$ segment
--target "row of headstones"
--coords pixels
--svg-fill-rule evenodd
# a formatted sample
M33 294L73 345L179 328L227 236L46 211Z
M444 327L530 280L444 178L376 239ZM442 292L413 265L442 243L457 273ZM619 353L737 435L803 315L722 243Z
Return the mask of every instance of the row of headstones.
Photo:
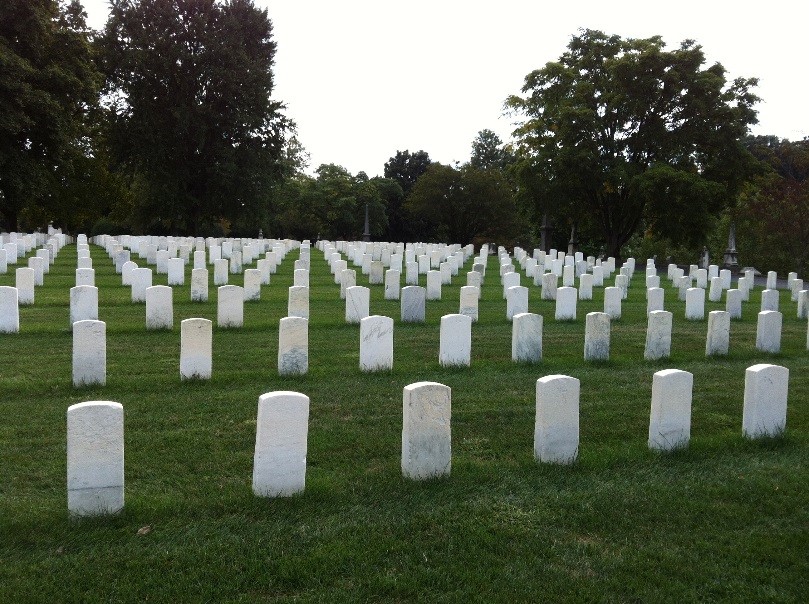
M428 243L355 242L341 241L333 242L322 240L315 245L323 252L325 259L331 264L332 260L342 261L342 256L333 258L333 254L343 254L356 266L362 267L362 274L372 276L376 281L384 268L393 268L401 272L409 265L413 264L418 274L426 274L429 269L439 269L442 264L461 266L473 252L474 248L471 244L464 247L458 244Z
M273 250L265 252L263 258L257 257L255 260L256 268L244 268L254 263L252 257L249 263L243 263L240 258L237 263L233 255L230 260L218 258L212 261L214 285L229 285L229 275L244 273L245 285L260 281L261 284L270 284L270 275L275 273L288 252L284 246L276 246ZM116 262L116 269L122 276L122 283L136 288L139 292L150 285L152 280L152 269L138 266L132 259L125 261L119 268ZM209 273L205 259L205 252L194 252L194 261L191 273L192 289L200 292L207 287ZM185 282L185 264L182 258L169 258L166 262L166 271L161 271L158 265L157 274L166 273L168 286L183 286ZM309 263L307 257L308 245L305 241L300 250L301 258L296 261L296 270L308 269ZM192 300L200 300L200 294L196 296L192 295Z
M240 273L244 265L250 265L263 254L270 258L276 257L280 260L289 250L301 248L301 259L308 260L310 244L307 240L300 242L294 240L258 239L179 238L146 236L126 236L113 237L106 234L92 239L95 243L105 248L108 255L113 261L117 272L121 273L124 264L132 259L131 255L136 254L145 259L147 264L155 266L159 274L177 275L177 264L187 265L193 260L193 268L204 268L208 265L215 265L217 261L224 260L225 265L232 274Z
M324 258L328 263L336 284L342 284L343 288L357 284L355 270L348 268L349 260L362 269L360 273L367 276L369 285L385 285L385 299L398 299L398 291L403 273L406 285L419 285L419 275L426 275L428 290L432 299L440 299L440 286L451 284L453 276L457 276L460 268L464 265L474 248L470 245L463 248L459 245L435 244L434 249L425 244L371 244L364 242L337 242L336 245L328 241L321 241L316 245L322 250ZM341 249L346 251L348 260L343 259Z
M121 403L106 401L89 401L70 406L67 411L67 486L69 515L90 516L116 513L124 508L124 412ZM278 391L259 396L252 482L252 491L258 497L284 497L303 492L305 488L310 398L298 392ZM422 480L449 476L451 468L451 388L436 382L418 382L404 387L401 467L404 478ZM550 375L537 380L535 402L534 455L537 462L568 465L575 462L579 452L579 415L580 381L565 375ZM686 447L690 440L693 375L685 370L669 369L654 373L648 436L648 448L659 451L671 451ZM785 432L789 370L778 365L758 364L746 369L742 424L743 436L750 438L778 436Z
M545 272L552 272L563 279L563 286L574 286L574 278L580 278L590 269L593 273L594 284L600 288L603 277L608 277L615 269L615 260L611 257L603 262L590 256L585 260L579 251L573 257L552 249L548 254L535 248L533 258L520 248L515 248L515 257L528 278L533 278L536 285L540 285ZM684 291L693 286L703 289L710 287L709 297L710 301L719 301L723 290L731 289L732 275L731 270L721 269L716 265L711 265L706 269L690 264L687 276L684 270L673 264L669 264L667 270L668 279L683 292L680 299L684 299ZM648 259L646 265L646 288L661 286L653 259ZM803 281L793 272L789 272L786 285L791 292L793 302L797 300L797 293L803 289ZM738 289L748 292L754 288L755 271L748 268L738 282ZM507 252L500 247L501 273L515 270ZM621 273L631 279L635 272L635 258L630 258L621 266ZM766 289L777 289L777 275L774 270L767 273Z
M131 280L133 302L146 302L146 328L151 329L171 329L173 325L173 290L168 286L151 286L152 269L145 268L132 271L136 277ZM245 286L227 285L218 287L217 312L217 322L220 327L239 327L243 325L244 301L260 299L260 289L263 282L258 270L249 268L245 273ZM93 320L98 318L98 289L93 285L78 285L70 290L70 324L82 320ZM19 332L19 288L3 286L0 291L0 332ZM289 288L288 301L288 315L309 318L309 306L308 269L295 269L295 285ZM421 322L425 321L426 289L415 286L403 287L402 308L403 321ZM370 292L368 288L356 286L343 290L346 300L346 321L357 322L369 315ZM193 301L206 301L208 297L207 269L193 269L191 296ZM473 301L476 316L478 289L463 288L461 305L468 313Z
M527 311L528 289L519 285L520 274L511 272L502 276L504 295L507 301L506 315L509 320L516 314ZM557 319L570 320L576 317L575 302L571 288L560 292L555 287L556 276L549 272L543 284L543 298L561 299L557 306ZM261 269L249 269L244 273L244 300L260 300L260 286L269 283L270 273L275 271L275 266L264 265ZM146 291L151 285L152 269L135 269L129 272L125 267L122 282L131 284L133 301L140 302L146 301ZM614 319L621 318L621 300L627 296L627 286L605 288L604 312ZM690 287L686 295L686 318L690 320L702 320L704 316L704 290ZM192 274L192 285L191 298L195 301L206 301L208 294L207 269L193 269ZM389 268L386 272L385 285L385 299L400 299L399 272ZM477 305L473 290L461 288L461 314L467 314L477 321ZM727 311L733 319L741 318L741 303L743 299L741 290L729 290L727 301ZM664 290L657 287L647 289L647 312L663 309ZM779 291L769 289L762 292L761 310L778 310ZM441 283L437 278L431 281L430 277L439 275L430 270L426 295L427 300L441 299ZM341 297L345 298L346 289L356 282L355 270L343 269L341 277ZM809 291L802 290L798 293L798 318L806 318L809 307ZM294 286L308 286L308 269L296 268L294 272ZM576 292L577 299L592 299L592 288L587 286L584 274L581 286ZM92 285L92 276L80 278L80 274L92 273L92 269L80 268L77 272L77 286L85 284ZM474 270L467 274L467 283L482 284L483 271ZM347 306L346 319L352 322L369 315L368 311L352 319L357 313L349 310L357 306L355 302ZM157 321L155 328L165 327L161 321ZM355 296L360 297L360 292L355 290ZM793 283L803 283L799 278ZM552 291L546 296L547 288ZM478 288L477 299L481 295ZM90 315L82 318L95 318Z
M341 296L345 298L345 289L356 284L356 272L343 273L346 269L342 268L339 252L333 251L337 248L328 242L320 242L319 245L327 257L333 273L340 272ZM441 284L449 282L452 274L445 265L446 270L439 275L439 271L428 271L427 290L427 299L441 299ZM686 317L690 319L704 319L704 291L701 296L697 288L692 288L691 292L686 295ZM400 273L395 269L390 269L385 274L385 299L398 299ZM605 311L612 318L620 318L620 302L614 289L605 293ZM363 253L364 259L372 261L373 273L377 273L377 279L370 278L371 284L381 282L382 261L370 260L377 254L382 255L386 249L378 244L374 244L374 253ZM629 276L634 272L634 259L629 259L622 268L622 274L616 277L624 299L627 293ZM653 286L648 294L648 312L655 310L663 310L663 290ZM259 288L258 283L259 275L254 273L245 276L246 299L257 299ZM510 309L508 303L506 313L509 320L514 314L527 311L521 303L527 296L527 290L519 290L515 292L514 306L517 310ZM556 279L551 283L553 273L549 273L544 276L543 285L543 299L556 299ZM510 288L519 285L519 273L507 273L502 274L504 296L508 301ZM150 276L144 272L138 276L140 280L133 295L136 300L143 301L143 290L151 284ZM578 292L578 299L592 299L592 285L584 273ZM729 296L727 306L732 318L741 318L741 302L738 296ZM202 273L197 274L196 298L192 293L192 299L200 299L207 294L207 284ZM771 302L773 296L765 295L762 301L762 310L777 310L777 292L775 292L775 303ZM295 285L308 285L308 273L304 273L302 268L296 268ZM557 313L562 319L575 317L575 309L570 309L570 304L564 304L567 308ZM802 317L806 312L806 294L799 298L798 316ZM649 279L657 279L659 285L659 277L649 274L650 270L656 272L653 266L647 266L647 286L656 284L649 283ZM581 253L574 256L564 256L564 262L580 262ZM266 284L269 280L269 270L263 267L261 281ZM729 281L730 271L722 271L721 281ZM441 261L440 251L432 251L433 259ZM361 251L370 244L363 243L355 245L357 250ZM468 284L476 274L475 270L467 276ZM394 253L387 258L396 264L396 254ZM227 273L223 270L224 277L220 277L219 283L227 279ZM614 259L608 259L607 271L614 262ZM457 246L447 246L448 250L457 250ZM712 271L697 269L698 274L702 271L708 274ZM401 244L396 244L395 251L401 250ZM670 273L674 277L674 272L670 265ZM588 258L587 265L591 262L593 258ZM350 250L354 244L347 244ZM470 250L468 245L464 253ZM482 254L488 251L482 248ZM573 268L566 265L565 269ZM501 254L506 253L501 248ZM800 304L801 297L804 303Z
M509 319L515 314L527 311L527 289L510 290L519 280L519 274L506 272L502 277L507 306L506 314ZM628 273L616 276L618 287L605 290L605 312L613 319L620 317L620 299L626 297L628 286ZM324 255L329 255L329 261L335 274L340 270L341 297L345 297L345 290L356 282L356 272L341 267L339 256L327 242L323 242ZM686 317L690 319L704 319L704 290L691 287L686 296ZM427 299L441 299L441 285L450 278L448 270L441 274L437 271L428 271ZM399 295L399 272L390 268L385 275L385 299L397 299ZM558 305L557 316L559 320L575 319L575 300L570 301L571 292L561 292L562 304ZM245 299L256 299L259 294L259 276L253 268L251 273L245 276ZM648 292L648 312L663 310L663 290L654 286ZM555 274L549 273L543 276L543 298L553 299L557 297ZM777 310L777 290L764 292L762 300L762 310ZM741 318L741 302L738 296L729 296L727 306L732 318ZM133 293L134 299L142 301L145 288L150 282L150 274L143 272L143 277ZM197 280L196 297L192 294L192 299L201 299L207 295L207 283L201 278L206 276L199 272ZM592 290L585 273L582 277L583 284L576 294L579 299L592 298ZM302 268L295 268L295 285L308 284L308 273ZM350 311L358 305L354 303L347 306L347 320L354 321L369 315ZM806 315L807 296L799 293L798 317ZM471 305L461 302L462 312L476 318L476 313ZM484 272L477 267L467 276L468 282ZM633 269L631 259L621 269L628 272ZM269 274L261 275L261 282L266 283L269 279ZM649 279L660 278L647 274L647 286ZM467 298L471 300L471 292L466 292ZM357 291L355 295L361 298L361 292ZM372 261L380 267L382 262ZM577 260L569 255L566 259ZM619 299L618 288L622 292ZM475 278L476 283L482 282Z
M152 270L139 267L129 259L120 266L123 283L131 286L133 302L147 302L147 328L170 328L172 324L171 294L160 286L152 286ZM77 288L71 291L71 324L76 321L97 319L98 294L94 287L94 273L86 236L79 235L77 243L78 266L76 270ZM308 317L308 269L308 241L300 246L301 258L295 262L294 285L289 294L289 315ZM257 261L259 268L245 271L245 285L241 290L246 301L260 298L260 285L269 283L269 275L275 272L286 248L267 253L268 258ZM235 307L236 289L220 291L219 324L225 326L240 326L242 313ZM448 264L455 264L457 274L457 262L473 249L469 246L462 251L456 246L441 246L434 250L428 249L431 259L440 261L445 269ZM191 298L195 301L206 301L208 294L207 269L197 267L192 270ZM182 284L185 276L181 258L168 259L169 283ZM16 303L33 302L33 288L29 291L24 278L18 278ZM7 313L3 324L4 331L19 331L19 312L15 309ZM227 282L227 260L215 259L215 284ZM103 245L121 261L119 245L110 236L101 236L96 243ZM430 275L429 299L440 299L440 282L437 295L432 284L438 274ZM388 297L398 298L398 274L395 287L392 282L388 289ZM5 291L3 297L4 307L10 305L15 297L11 291ZM406 254L416 254L421 249L406 250ZM414 320L423 320L423 311ZM149 244L150 252L158 245ZM195 262L202 252L196 251ZM171 272L180 274L172 279ZM225 252L232 253L225 245ZM347 319L353 320L347 311ZM344 295L346 282L342 290Z
M15 265L31 251L41 247L50 251L54 256L61 248L72 240L58 231L51 230L49 234L39 233L28 234L24 233L0 233L0 274L6 274L9 265Z
M527 288L512 286L513 278L519 279L519 273L506 272L502 277L507 304L507 318L511 319L515 315L527 311ZM575 297L581 298L584 288L579 289L577 297L572 294L576 291L565 287L547 297L557 298L557 320L575 319ZM260 284L269 281L269 270L248 269L245 275L244 299L251 300L260 298ZM605 312L613 319L620 317L620 299L626 297L626 275L619 275L617 279L624 279L623 287L607 288L605 292ZM366 300L368 291L354 289L354 295L347 304L346 317L351 323L369 315L366 302L362 303L363 293ZM698 288L691 288L687 295L686 316L691 319L700 319L704 317L704 292ZM170 304L161 303L153 305L156 311L152 313L147 310L147 326L158 328L170 327L170 319L164 318L171 315ZM133 281L133 300L145 301L145 290L150 287L151 269L136 269L138 277ZM195 268L197 286L192 288L192 299L207 299L207 270ZM461 313L477 318L476 298L471 288L461 292ZM662 310L662 289L652 287L648 292L648 311ZM779 293L775 290L766 290L762 298L762 309L777 308ZM476 263L474 270L468 274L467 280L482 283L485 266ZM301 268L295 268L295 286L304 287L304 283L308 284L308 270ZM390 279L385 298L396 298L398 293L398 279ZM440 283L435 283L432 292L428 284L426 299L440 298ZM799 295L798 316L806 313L806 292ZM89 260L89 250L79 237L79 258ZM410 292L416 305L403 302L403 309L419 307L420 292ZM341 281L341 294L344 294L353 272L343 273ZM732 318L740 317L740 305L733 306L729 297L728 306ZM167 293L155 291L154 296L156 300L165 300ZM241 322L236 318L225 322L237 325ZM421 320L422 312L410 320ZM235 316L239 314L237 310L225 314ZM124 270L123 280L127 281L128 273ZM149 314L154 314L157 318L149 321ZM82 318L93 318L91 312ZM544 277L556 277L551 272ZM388 270L389 276L396 271ZM403 310L403 320L407 313ZM291 298L295 297L291 289ZM309 316L304 312L300 316ZM477 297L481 294L478 288ZM76 269L80 271L92 269Z
M0 274L7 273L8 264L17 264L19 260L36 248L36 254L28 258L27 267L19 267L15 269L15 286L18 291L18 303L22 305L33 305L35 301L35 288L44 285L44 279L60 250L66 245L71 242L70 238L60 234L54 236L45 241L42 247L38 249L41 234L30 235L23 239L33 244L31 247L19 245L20 239L13 243L5 243L0 249Z
M95 320L81 320L73 323L73 385L106 384L106 323ZM181 321L180 379L210 379L212 375L213 323L207 319L194 318ZM394 355L394 323L391 317L372 315L360 319L359 368L363 371L392 370ZM308 318L288 316L279 321L278 369L279 375L301 375L308 372ZM451 314L441 317L439 343L439 363L443 366L471 366L471 318L461 314ZM512 330L512 360L516 362L540 362L543 355L543 317L532 313L515 314ZM606 361L610 354L610 318L604 313L588 313L586 320L583 357L585 361ZM666 310L649 313L644 357L649 360L668 358L671 353L672 314ZM713 311L709 319L705 350L707 356L727 355L729 351L730 319L725 311ZM781 315L774 311L763 311L759 316L756 338L756 350L767 353L779 353L781 337ZM807 349L809 349L809 331L807 331Z
M733 319L741 319L742 302L749 300L749 294L753 287L753 276L751 271L747 271L747 276L739 278L739 289L729 289L731 272L723 269L712 281L712 288L708 298L712 301L720 301L722 291L727 291L726 309ZM680 279L679 299L686 302L685 317L690 320L703 320L705 316L705 288L691 286L693 280L680 274L684 271L670 264L669 271L672 280ZM620 318L620 300L627 298L629 283L635 267L625 264L615 281L615 287L605 289L605 299L604 312L614 319ZM647 312L664 309L664 291L660 286L660 280L650 259L647 263ZM800 319L809 317L809 291L802 290L803 282L795 273L790 273L788 280L792 301L798 302L797 315ZM779 292L775 288L777 275L772 271L768 276L768 288L762 294L761 310L778 310ZM558 275L552 272L540 274L542 290L541 297L545 300L555 300L558 294ZM579 277L578 300L589 300L593 298L593 287L603 285L603 281L597 283L594 276L584 273ZM503 264L501 270L504 298L508 298L510 287L520 286L520 274L513 271L513 265ZM571 275L566 272L574 267L567 265L565 271L570 277L562 287L569 287L574 283ZM710 271L692 266L695 273L708 275ZM575 318L575 311L561 313L566 316ZM566 255L566 260L574 261L572 257ZM571 297L571 293L567 291L565 295Z
M556 315L558 320L576 320L576 300L593 300L592 287L583 280L580 289L569 287L556 288L556 276L548 272L543 283L541 298L545 300L557 300ZM621 319L622 309L622 301L628 297L628 283L619 275L614 286L609 286L604 289L604 311L613 319ZM701 288L688 288L684 295L685 307L684 315L687 320L699 321L705 319L705 290ZM519 273L510 273L504 276L504 296L507 301L507 317L513 314L508 308L511 296L516 296L520 302L528 297L528 289L511 283L519 283ZM750 297L741 290L732 289L727 291L726 310L733 319L742 319L742 303ZM659 310L665 310L665 290L659 286L646 289L647 313ZM761 311L778 311L780 291L773 289L762 290ZM796 291L797 318L804 319L809 316L809 290ZM516 279L508 278L514 274Z
M73 385L77 387L88 385L106 385L106 322L88 319L73 322L72 373ZM192 318L181 321L180 348L180 379L210 379L212 375L213 355L213 321L201 318ZM393 369L393 321L390 317L372 316L363 319L360 324L360 368L364 371L373 371ZM280 375L300 375L308 372L308 318L287 316L279 321L278 371ZM439 360L443 366L469 366L471 361L471 319L463 315L448 315L441 318Z
M536 248L530 257L523 248L515 247L514 252L514 258L525 272L526 276L535 280L535 284L539 285L539 279L544 273L551 272L566 280L566 285L573 286L572 280L590 272L598 280L609 277L616 269L614 257L610 257L605 260L595 258L590 256L585 259L581 252L576 252L572 256L563 252L552 249L547 253ZM504 248L500 247L498 253L501 274L515 270L509 254ZM622 265L634 271L635 259L631 258Z
M244 323L244 304L246 300L258 299L260 291L258 284L252 289L234 285L217 287L217 326L223 328L235 328L242 327ZM172 329L174 324L173 291L171 287L158 285L145 288L143 298L145 302L145 325L147 329ZM70 289L69 325L86 320L97 320L99 315L99 295L97 287L90 285L80 285ZM18 333L20 329L19 291L16 287L0 286L0 333ZM288 313L292 316L308 316L309 303L307 286L294 286L289 289ZM201 293L198 298L207 300L207 287L203 297Z
M607 306L615 313L589 313L586 321L585 344L585 360L607 359L609 354L610 318L620 317L620 298L616 296L617 302ZM172 289L166 286L147 287L146 304L146 327L150 329L169 329L173 328ZM669 356L671 343L671 313L652 311L649 316L645 358L659 358ZM243 289L237 286L224 286L219 288L217 322L220 327L240 327L243 323L243 303L246 296ZM756 344L759 351L779 352L782 318L779 312L765 311L759 315ZM709 321L706 354L713 355L728 354L730 313L713 310ZM95 287L79 286L71 290L71 322L98 319L98 293ZM402 304L402 321L424 322L426 297L424 288L410 286L403 289ZM355 286L347 289L346 306L346 321L359 322L369 316L369 288ZM13 288L1 288L0 293L0 331L13 332L19 330L19 317ZM308 287L294 285L290 290L288 316L308 318ZM509 289L508 318L527 313L527 288L513 287ZM461 313L476 321L479 289L467 286L461 289ZM572 314L564 314L565 295L561 295L557 301L557 318L575 317L575 297L571 296L568 306L572 305ZM450 356L460 359L460 364L469 364L468 353ZM513 340L525 340L519 336L523 330L515 325ZM532 345L541 354L541 325L538 345ZM539 360L535 353L532 358L523 360ZM530 329L527 333L534 334L537 329ZM536 340L536 336L531 335L528 341ZM611 300L608 292L606 301Z

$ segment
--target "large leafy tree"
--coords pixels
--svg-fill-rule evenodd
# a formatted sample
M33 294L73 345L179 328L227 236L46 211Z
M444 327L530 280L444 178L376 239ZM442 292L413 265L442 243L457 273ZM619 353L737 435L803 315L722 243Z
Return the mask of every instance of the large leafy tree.
M495 240L503 244L510 243L517 231L516 225L517 213L511 189L500 170L484 170L467 164L457 168L434 162L418 180L404 205L411 216L422 218L427 229L421 234L423 238L463 244Z
M413 223L405 211L403 205L417 181L432 163L427 152L420 150L412 153L408 150L402 151L398 149L396 153L384 166L384 177L395 181L400 185L403 195L399 200L393 200L388 207L389 226L388 235L391 240L400 241L413 238L421 229L421 223Z
M290 179L279 188L277 199L277 223L282 235L295 238L355 239L359 239L363 231L366 203L369 211L369 224L371 234L376 240L383 235L388 224L385 203L392 198L400 199L401 191L397 183L388 179L380 178L369 179L363 171L353 177L344 167L333 164L323 164L317 168L315 177L299 174Z
M759 100L752 92L756 79L737 79L729 83L720 63L706 67L701 47L689 39L673 50L667 50L661 38L624 39L588 29L573 37L562 57L527 75L521 93L507 99L507 105L521 120L516 131L521 159L517 171L525 191L530 191L531 210L536 220L549 211L560 214L577 223L591 223L600 231L607 253L620 258L622 247L638 229L692 242L702 240L711 224L709 218L734 200L749 171L752 160L740 142L757 116L752 106Z
M287 123L281 114L282 104L272 99L275 46L268 14L247 0L112 0L110 17L100 43L107 82L106 91L110 114L110 147L120 167L130 173L137 199L135 225L155 231L201 233L221 219L240 224L253 224L255 229L266 223L272 187L285 169L281 160Z
M770 136L758 136L745 139L745 145L760 163L761 170L745 190L734 216L739 222L740 237L744 242L745 262L763 269L767 268L781 272L796 271L803 276L809 268L809 138L798 141L791 141Z
M480 130L472 143L472 154L469 163L476 168L487 169L499 169L503 170L509 167L515 161L513 155L498 135L491 130L487 129Z
M20 227L30 228L52 219L52 198L64 179L70 176L76 163L91 152L85 126L88 112L95 106L100 78L94 64L83 10L78 0L63 4L53 0L3 0L0 4L0 229L15 230ZM30 220L20 221L26 215Z

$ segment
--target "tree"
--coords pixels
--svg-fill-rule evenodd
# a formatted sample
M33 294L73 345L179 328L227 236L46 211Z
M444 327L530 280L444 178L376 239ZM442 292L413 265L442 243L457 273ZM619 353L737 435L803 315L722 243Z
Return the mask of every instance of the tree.
M390 219L391 208L397 208L401 216L404 197L401 187L398 182L392 179L378 176L370 179L379 196L377 204L369 208L369 219L371 234L374 239L383 238L388 241L398 241L402 238L395 237L390 224Z
M576 222L593 221L600 231L608 254L621 258L621 248L639 228L662 235L697 241L705 237L712 217L734 200L751 169L751 158L739 141L757 119L753 106L759 100L751 91L757 80L739 78L728 84L721 64L704 68L705 58L700 46L688 39L674 50L666 50L662 38L625 39L586 29L572 39L562 57L527 75L522 90L525 96L511 96L506 105L523 120L515 132L522 156L520 173L535 193L532 201L534 218L555 207Z
M345 239L352 240L359 239L363 231L366 202L369 209L369 223L371 235L376 239L382 236L388 224L385 205L385 201L391 197L390 187L399 189L398 184L387 179L369 179L364 172L353 177L344 167L332 164L324 164L317 168L315 178L300 174L285 182L278 195L278 223L283 234L289 237L314 239L319 237L332 240Z
M119 167L130 174L140 193L136 208L136 223L142 228L158 231L199 234L222 218L256 231L267 223L272 185L280 179L288 163L281 161L288 124L281 114L282 104L272 99L275 44L266 10L257 9L250 0L112 0L110 17L100 43L107 82L106 91L110 115L110 146Z
M53 0L4 0L0 5L0 229L18 230L21 216L29 215L30 219L24 227L44 226L53 216L50 210L51 200L62 179L71 174L75 162L90 152L84 126L87 114L96 103L100 77L94 65L83 10L78 0L60 4Z
M505 146L503 142L496 133L488 129L480 130L472 143L472 155L469 163L476 168L485 169L497 169L504 170L514 161L514 157Z
M417 182L404 205L410 214L424 219L428 230L423 233L424 238L463 244L495 240L505 244L512 240L516 232L516 209L511 190L502 173L497 170L483 170L467 164L459 168L433 163Z
M747 241L745 247L749 251L748 262L760 267L781 272L796 271L802 276L809 268L809 138L793 142L772 137L759 136L746 138L745 145L760 163L761 168L755 179L745 190L735 216L740 222L739 235Z
M418 230L417 225L411 225L402 205L407 198L416 182L432 163L427 152L420 150L414 153L406 151L397 151L395 156L390 158L384 165L384 178L392 179L399 183L403 193L401 201L388 206L389 228L389 238L394 241L401 241L412 238Z

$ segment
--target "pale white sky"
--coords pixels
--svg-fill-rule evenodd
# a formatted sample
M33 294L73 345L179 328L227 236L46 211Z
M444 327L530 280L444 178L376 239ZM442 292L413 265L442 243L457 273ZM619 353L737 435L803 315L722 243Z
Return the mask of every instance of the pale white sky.
M513 128L501 111L505 97L519 92L526 74L559 57L578 28L602 29L605 33L637 38L660 35L671 47L690 37L702 45L709 63L722 62L729 80L738 77L759 77L759 123L752 132L797 140L809 135L806 25L809 21L809 4L801 0L773 0L757 3L717 0L680 0L676 3L632 0L551 2L510 0L483 2L456 0L411 0L395 3L382 0L254 0L256 5L268 8L277 44L275 97L287 103L287 114L297 122L299 139L311 156L310 171L323 163L341 164L353 174L364 170L369 176L382 175L385 162L399 150L426 150L434 161L445 163L469 160L472 140L481 129L492 129L507 141ZM108 0L83 0L91 27L101 28L107 18Z

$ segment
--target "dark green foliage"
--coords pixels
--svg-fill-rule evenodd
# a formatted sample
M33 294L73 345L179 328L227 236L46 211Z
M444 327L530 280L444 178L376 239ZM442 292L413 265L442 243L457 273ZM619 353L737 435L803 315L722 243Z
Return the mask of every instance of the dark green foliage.
M99 43L105 73L110 125L109 143L118 168L131 176L136 197L133 221L138 229L154 232L203 233L224 218L237 231L251 231L255 236L260 226L268 224L270 191L287 167L281 160L287 123L281 114L282 104L272 99L275 44L267 11L256 7L251 0L113 0L109 20Z
M376 177L370 180L363 171L353 177L344 167L325 163L316 170L316 177L299 174L285 182L277 191L276 199L277 221L279 232L288 237L315 240L319 238L332 239L359 239L363 232L366 202L368 206L370 232L374 239L379 240L385 235L388 223L386 205L393 200L400 201L402 191L394 180Z
M423 230L424 222L408 214L403 205L418 180L432 163L427 152L420 150L413 153L406 151L397 151L395 156L390 158L384 165L384 177L396 181L402 189L403 197L388 206L389 232L389 241L403 241L416 239Z
M95 106L100 78L94 65L82 8L78 0L60 4L53 0L4 0L0 5L0 230L38 229L59 216L54 207L54 193L66 179L71 178L77 166L91 151L86 137L88 112Z
M706 67L702 47L688 39L678 48L667 51L661 38L625 39L586 29L573 38L561 58L527 75L522 90L525 96L510 96L506 105L524 121L516 130L521 156L516 172L522 189L522 199L538 222L546 212L584 226L588 222L599 232L607 254L620 258L623 245L640 229L692 242L703 241L712 223L707 218L715 215L735 199L751 168L751 158L739 141L756 120L753 106L758 99L749 91L757 84L755 79L737 79L728 84L721 64Z
M418 234L422 239L440 241L456 241L464 244L472 242L496 241L501 244L510 244L518 230L516 208L511 189L502 171L495 169L480 169L469 164L456 168L433 162L419 179L404 204L415 225L417 219L423 221L424 231Z
M480 131L472 143L472 154L469 163L474 167L480 169L496 169L505 170L515 161L515 157L505 146L503 142L496 133L487 129Z
M740 262L750 265L766 266L783 274L793 270L804 276L809 268L809 139L793 142L775 137L749 137L744 143L760 164L760 170L749 186L744 189L737 207L729 218L737 221L737 231L739 239Z

